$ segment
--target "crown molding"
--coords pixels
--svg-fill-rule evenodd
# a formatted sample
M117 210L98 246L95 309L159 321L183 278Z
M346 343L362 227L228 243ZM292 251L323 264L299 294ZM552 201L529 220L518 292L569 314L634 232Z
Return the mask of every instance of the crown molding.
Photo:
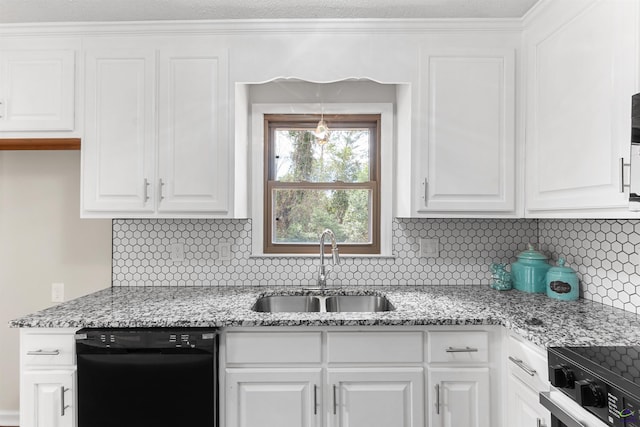
M408 34L438 32L517 32L523 29L523 19L294 19L283 19L281 20L214 20L192 21L158 21L38 23L4 24L0 25L0 34L8 36L68 36L99 35L161 35L165 34L204 35L236 35L262 33L269 33L356 34L361 33Z

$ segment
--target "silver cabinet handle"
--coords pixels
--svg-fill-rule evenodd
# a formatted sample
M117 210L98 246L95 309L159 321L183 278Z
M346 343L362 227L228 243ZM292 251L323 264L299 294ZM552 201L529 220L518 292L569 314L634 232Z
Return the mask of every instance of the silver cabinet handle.
M337 387L334 383L333 388L333 413L334 415L337 414Z
M435 385L436 403L435 402L436 409L436 414L440 415L440 385L438 384Z
M317 415L317 408L318 404L317 399L317 385L314 384L314 415Z
M149 202L149 189L150 183L146 177L144 180L144 189L143 196L145 204L148 200Z
M159 199L161 202L164 198L163 191L165 183L164 182L162 178L160 178L159 181Z
M27 355L36 356L56 356L60 354L60 352L58 349L48 350L38 349L40 350L29 351L28 350Z
M4 101L2 100L0 100L0 118L1 120L4 116Z
M445 351L448 353L452 353L471 352L478 352L478 349L476 348L467 347L461 348L448 347Z
M424 203L425 207L427 205L428 197L428 178L424 178L423 184L424 188L423 195L424 199Z
M67 410L70 406L69 405L65 405L65 392L70 390L68 389L70 388L66 388L63 386L60 387L61 393L61 416L65 416L66 408Z
M539 418L537 418L537 427L546 427L543 423L543 421Z
M531 376L535 376L537 372L536 371L536 370L529 367L520 359L517 359L511 356L508 356L509 360L511 361Z

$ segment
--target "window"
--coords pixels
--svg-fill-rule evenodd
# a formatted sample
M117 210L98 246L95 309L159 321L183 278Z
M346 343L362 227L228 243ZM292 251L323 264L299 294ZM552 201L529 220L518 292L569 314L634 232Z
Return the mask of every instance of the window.
M327 140L319 140L313 133L322 116L301 114L281 115L265 115L264 116L265 153L264 168L264 253L317 253L319 235L328 227L335 233L342 253L369 254L380 254L380 115L327 115L323 116L330 130Z

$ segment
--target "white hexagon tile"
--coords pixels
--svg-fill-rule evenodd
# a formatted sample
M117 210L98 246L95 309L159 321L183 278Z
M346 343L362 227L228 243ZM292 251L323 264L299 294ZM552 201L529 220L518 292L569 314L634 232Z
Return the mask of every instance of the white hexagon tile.
M569 266L578 271L584 298L640 313L640 274L638 270L640 242L640 221L621 220L441 219L393 219L393 258L361 257L343 257L341 265L335 268L329 282L335 285L487 285L490 281L489 265L493 262L512 263L527 244L540 242L540 248L554 260L563 254ZM315 257L251 257L251 220L175 220L167 219L123 220L113 220L113 286L175 286L272 285L312 286L316 277L318 261ZM438 239L440 253L437 258L420 258L420 239ZM184 261L172 261L170 249L173 243L180 243L184 250ZM218 252L218 243L230 243L231 257L228 261L220 260Z
M564 257L567 261L567 265L577 271L581 284L582 298L617 307L640 314L640 220L557 220L538 220L538 235L541 249L556 262L559 257Z

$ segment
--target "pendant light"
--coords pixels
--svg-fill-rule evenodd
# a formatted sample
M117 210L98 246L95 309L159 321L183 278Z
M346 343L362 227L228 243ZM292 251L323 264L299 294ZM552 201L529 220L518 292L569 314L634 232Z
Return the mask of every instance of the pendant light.
M329 136L330 132L329 128L323 117L323 112L321 118L316 127L315 131L312 132L316 138L319 145L325 145L328 141Z

